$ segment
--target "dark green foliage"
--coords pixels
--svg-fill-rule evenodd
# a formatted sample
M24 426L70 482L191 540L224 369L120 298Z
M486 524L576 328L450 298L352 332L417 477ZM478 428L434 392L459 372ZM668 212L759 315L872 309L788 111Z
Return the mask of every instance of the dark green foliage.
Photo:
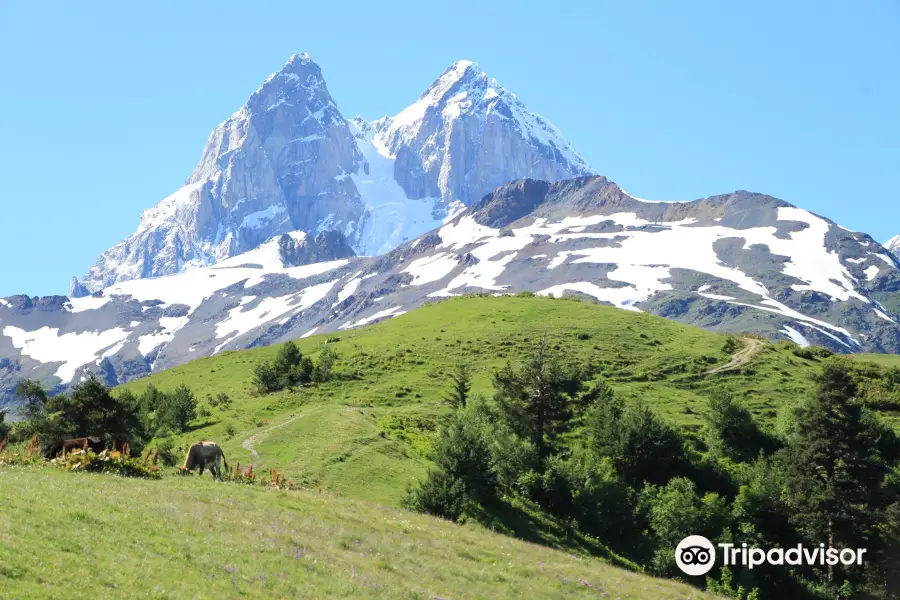
M802 399L797 413L780 438L761 430L747 408L728 394L712 394L703 430L679 431L666 424L640 399L622 402L605 383L594 379L597 371L589 364L578 370L564 364L544 340L519 369L509 364L494 376L494 402L469 400L454 411L434 450L435 470L406 496L407 507L452 519L491 519L518 502L525 502L597 539L609 548L662 576L680 576L674 561L674 548L686 535L703 535L715 542L733 541L763 548L830 545L868 549L869 564L862 567L804 567L796 569L762 566L752 570L719 568L708 576L709 589L742 600L757 598L826 599L850 597L898 598L896 565L900 552L900 445L894 433L875 418L858 399L860 371L821 354L823 368L815 397ZM888 390L899 382L880 372L868 375Z
M279 377L277 372L269 361L264 361L256 366L254 370L253 383L258 393L263 394L269 393L279 389Z
M111 390L92 374L73 388L69 395L62 394L48 399L47 410L54 415L56 421L68 424L73 433L82 436L90 435L105 436L111 441L116 441L120 444L126 440L132 450L139 452L144 444L146 434L144 424L141 420L136 400L129 393L118 399L111 394Z
M585 421L587 442L593 452L600 456L612 457L617 455L621 442L621 429L620 425L622 416L625 409L624 403L606 388L606 393L599 395L593 403L587 408Z
M579 452L565 458L560 455L551 456L544 463L542 472L536 475L529 494L544 510L557 517L574 519L582 530L599 538L611 547L622 550L633 551L640 532L634 526L632 493L618 476L609 458L598 456L589 452Z
M7 413L5 410L0 410L0 442L7 439L10 430L9 425L5 421Z
M150 384L135 402L138 408L147 429L152 435L158 437L164 435L168 432L182 432L186 430L191 422L197 418L197 402L195 396L187 386L183 385L169 392L165 392Z
M299 366L302 355L295 342L291 341L286 341L280 348L276 356L274 363L275 370L281 375L288 375L295 367Z
M339 356L331 348L325 348L320 355L318 362L314 363L310 357L302 354L295 342L289 341L280 347L274 363L264 362L259 364L255 367L252 382L259 394L265 394L287 388L292 389L299 386L330 381L334 378L334 367Z
M190 389L186 385L181 385L172 392L167 395L168 401L162 411L162 421L164 426L168 426L179 431L185 431L189 423L197 418L197 401Z
M490 447L492 453L491 462L497 476L499 488L504 494L512 495L523 493L530 496L536 474L540 469L540 461L536 448L527 440L515 435L504 422L494 419Z
M402 506L408 509L427 514L452 520L456 520L461 517L469 500L468 500L463 482L442 470L433 470L423 483L417 486L408 488L407 492L402 501Z
M44 448L58 441L75 437L101 436L109 446L115 441L119 445L127 441L132 452L139 452L149 437L145 421L141 417L141 412L138 401L133 395L126 393L117 397L92 373L85 379L73 387L70 393L49 397L35 382L25 381L19 386L20 396L28 406L25 419L15 425L14 435L19 440L36 435Z
M729 394L718 393L710 397L706 419L706 443L711 452L717 457L726 458L739 462L751 461L762 453L768 454L774 450L776 443L760 430L749 411Z
M491 462L490 437L491 428L485 413L477 405L456 413L455 417L444 430L435 447L435 463L437 467L463 482L467 493L474 501L482 504L491 502L496 496L497 488L497 477Z
M299 371L298 379L302 383L307 383L312 381L313 375L315 368L313 361L309 356L303 356L298 367Z
M333 368L337 361L337 355L335 351L329 348L325 348L320 354L311 374L311 380L316 383L322 383L330 381L333 377Z
M276 381L275 386L270 391L287 388L293 388L310 382L312 373L307 369L308 357L304 357L294 341L288 341L280 347L273 365Z
M642 491L640 501L645 510L656 548L651 563L653 571L661 575L676 576L679 572L675 564L674 553L677 544L688 535L701 535L712 540L723 540L722 533L731 520L726 500L716 494L709 493L702 496L697 492L695 484L689 479L679 477L671 480L663 487L649 486Z
M883 506L879 487L896 463L896 456L885 456L882 451L895 446L894 434L878 422L855 398L858 388L849 370L841 363L826 363L819 378L817 393L797 410L794 434L781 458L787 477L786 490L791 520L807 543L825 542L829 547L871 548L886 543L879 535L878 522ZM831 588L845 582L860 582L862 574L858 568L848 567L829 569L822 567L819 571L820 580Z
M833 352L823 347L809 346L811 347L796 347L791 350L793 354L798 357L807 360L817 360L829 357L833 355Z
M660 485L665 484L670 478L686 473L686 462L682 442L677 432L658 418L651 409L639 401L623 410L611 399L595 409L591 422L593 450L600 455L612 458L616 470L627 484L639 489L645 482Z
M614 549L624 554L634 550L638 543L640 533L636 527L632 516L634 499L634 494L621 480L616 472L612 462L608 457L599 457L589 452L577 453L560 464L561 471L568 480L567 486L571 494L570 507L566 515L574 518L582 530L597 537Z
M574 399L582 387L576 371L563 363L557 352L547 346L546 335L541 340L536 350L519 370L514 369L510 363L494 375L495 401L513 433L530 441L542 457L554 452L558 436L570 428L573 411Z
M471 374L469 366L465 363L460 362L456 365L449 375L451 386L451 392L445 397L445 401L454 409L465 408L469 394L471 390Z
M457 519L472 505L491 505L497 498L498 479L492 463L492 454L490 446L491 427L489 410L482 403L476 403L454 413L449 424L442 429L434 451L435 468L419 486L410 489L407 494L406 505L414 509L451 519Z

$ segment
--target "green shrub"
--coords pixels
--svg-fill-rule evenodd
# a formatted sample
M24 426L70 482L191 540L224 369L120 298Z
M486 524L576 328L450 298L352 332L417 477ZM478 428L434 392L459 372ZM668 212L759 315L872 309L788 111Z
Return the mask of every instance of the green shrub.
M279 379L278 374L275 369L269 361L265 361L255 366L254 370L253 383L258 393L265 394L275 391L279 388Z
M164 437L159 440L156 445L156 451L158 452L159 460L166 466L173 466L178 464L179 456L176 454L174 442L171 437Z
M417 486L407 488L406 493L401 502L403 507L415 511L452 520L457 520L462 516L469 501L466 493L465 484L459 479L442 470L438 469L430 472L425 481Z

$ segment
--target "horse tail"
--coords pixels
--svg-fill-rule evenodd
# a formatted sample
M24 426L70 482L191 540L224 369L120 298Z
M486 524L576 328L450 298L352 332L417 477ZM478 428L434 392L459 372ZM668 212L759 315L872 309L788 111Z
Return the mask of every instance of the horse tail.
M226 461L224 452L220 447L220 452L225 469L226 473L228 472L228 468L227 461Z
M186 454L184 463L181 470L188 470L188 469L192 470L195 465L193 464L192 455L193 446L190 446Z

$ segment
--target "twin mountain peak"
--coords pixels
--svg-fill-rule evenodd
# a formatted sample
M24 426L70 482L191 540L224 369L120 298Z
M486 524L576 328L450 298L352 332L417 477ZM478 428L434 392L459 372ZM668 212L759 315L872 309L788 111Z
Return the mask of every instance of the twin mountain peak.
M73 281L71 295L80 296L126 280L167 275L214 263L254 249L271 237L297 230L312 234L328 230L340 232L358 255L379 255L428 231L502 184L521 178L555 181L591 174L591 168L549 121L534 113L469 60L455 61L415 102L397 114L370 122L360 118L346 119L329 91L319 66L306 53L293 55L281 70L271 75L243 106L211 132L198 164L183 187L143 214L136 232L102 254L82 281Z

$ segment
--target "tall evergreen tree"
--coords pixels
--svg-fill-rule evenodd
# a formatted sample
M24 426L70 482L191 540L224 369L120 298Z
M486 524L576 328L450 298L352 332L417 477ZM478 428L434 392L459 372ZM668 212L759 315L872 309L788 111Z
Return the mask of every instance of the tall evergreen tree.
M798 409L793 437L783 456L789 477L787 484L792 518L809 544L817 545L823 541L827 547L868 548L878 544L875 517L879 511L879 487L890 468L880 451L889 432L866 410L855 399L857 387L847 368L839 363L826 363L818 379L816 394ZM845 568L838 578L829 566L826 577L829 584L837 585L843 580L856 578Z
M706 444L716 457L724 457L739 462L748 462L758 457L760 452L770 452L773 448L773 443L759 428L748 409L736 401L729 393L717 393L709 398L706 419Z
M449 375L451 386L451 390L447 396L445 396L445 400L453 409L465 408L471 389L471 372L468 364L459 361Z
M617 469L624 481L633 487L640 488L645 482L662 485L685 471L686 460L681 439L676 431L662 421L641 400L624 410L620 420L618 436L611 456Z
M508 364L494 376L495 400L513 431L531 442L542 457L553 452L558 436L570 427L574 400L580 390L581 384L576 372L564 365L557 353L548 346L546 336L543 336L538 346L519 371Z
M274 364L275 370L280 374L288 373L294 367L300 364L302 354L295 342L290 339L280 347L275 359Z

